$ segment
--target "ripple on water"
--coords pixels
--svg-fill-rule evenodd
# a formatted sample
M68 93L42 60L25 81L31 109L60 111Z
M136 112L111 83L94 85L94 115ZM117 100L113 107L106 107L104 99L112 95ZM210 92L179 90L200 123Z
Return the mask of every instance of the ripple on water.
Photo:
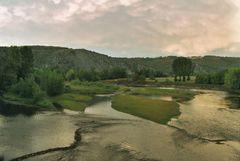
M74 125L74 121L71 117L57 113L53 113L49 112L50 113L39 114L29 117L19 115L15 117L5 117L0 115L0 155L3 154L6 160L20 156L24 154L32 153L50 148L61 146L65 146L69 145L73 142L74 138L74 133L77 127Z

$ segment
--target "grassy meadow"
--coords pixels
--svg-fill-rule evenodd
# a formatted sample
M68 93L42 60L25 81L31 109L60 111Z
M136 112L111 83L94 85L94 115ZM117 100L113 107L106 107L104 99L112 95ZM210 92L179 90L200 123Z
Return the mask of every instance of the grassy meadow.
M180 115L179 106L175 101L173 101L155 100L141 96L125 95L118 95L113 97L112 102L112 107L117 110L123 112L140 117L146 119L159 123L164 124L166 124L172 117Z

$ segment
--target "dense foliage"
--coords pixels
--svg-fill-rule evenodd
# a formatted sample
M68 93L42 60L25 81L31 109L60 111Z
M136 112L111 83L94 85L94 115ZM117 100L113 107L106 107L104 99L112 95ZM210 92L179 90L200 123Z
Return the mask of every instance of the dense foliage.
M239 90L240 88L240 68L232 68L234 69L230 69L226 72L225 79L225 85L230 88L232 89L236 89Z
M196 76L196 80L195 80L197 84L208 84L223 85L224 83L224 79L225 71L221 71L223 72L212 73L198 74Z
M153 70L155 71L160 70L165 74L169 75L172 74L172 67L171 67L173 60L178 58L174 56L151 58L115 58L105 55L83 49L72 49L60 47L42 46L31 46L33 52L34 58L34 67L37 68L49 67L50 68L57 68L62 71L66 72L70 69L77 69L87 71L91 70L92 67L99 71L107 70L116 67L124 68L128 71L134 71L134 69L144 69L142 68ZM239 67L240 62L240 58L209 56L203 57L195 57L191 58L192 62L196 64L195 73L200 73L209 72L213 73L222 71L231 68L235 67ZM0 48L0 54L1 56L5 48Z
M240 68L232 68L228 70L216 73L212 73L198 74L196 77L196 83L199 84L207 84L220 85L224 85L229 88L231 89L238 90L240 89Z
M42 90L46 91L49 96L53 96L58 95L63 93L64 89L64 79L62 75L53 70L47 69L41 69L43 70L39 70L34 73L36 81L40 86Z
M30 48L28 47L12 47L8 48L5 48L1 54L0 55L0 65L1 63L0 70L0 94L2 94L13 84L17 82L20 78L24 78L30 73L33 68L33 55Z
M175 81L186 81L186 76L188 81L189 79L190 81L190 76L193 74L195 66L191 59L183 57L179 57L177 58L173 61L172 68L175 78Z
M19 97L27 98L31 98L33 99L33 103L37 103L39 101L45 96L44 92L40 89L39 85L35 82L34 77L31 76L31 77L24 78L26 79L21 78L20 81L15 84L11 86L10 91L15 94L21 96Z
M50 96L54 96L62 93L64 89L64 80L61 74L49 69L43 69L35 71L33 70L34 59L32 51L30 47L16 47L14 46L9 48L5 48L1 51L0 58L0 94L5 96L6 92L8 96L17 97L26 99L30 99L32 104L43 105L48 105L46 98L46 93Z

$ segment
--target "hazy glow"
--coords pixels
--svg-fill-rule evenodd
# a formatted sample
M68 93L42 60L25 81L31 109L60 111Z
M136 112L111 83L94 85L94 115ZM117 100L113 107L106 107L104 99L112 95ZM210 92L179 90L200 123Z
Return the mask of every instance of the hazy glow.
M37 0L0 0L0 45L11 45L15 44L20 45L35 44L65 46L76 48L85 48L105 53L114 56L144 56L181 55L201 55L210 54L230 56L240 56L240 0L139 0Z

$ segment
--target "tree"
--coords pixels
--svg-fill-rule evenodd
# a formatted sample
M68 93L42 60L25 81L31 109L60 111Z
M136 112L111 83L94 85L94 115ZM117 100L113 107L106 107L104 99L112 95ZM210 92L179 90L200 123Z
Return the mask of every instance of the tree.
M17 81L17 72L20 66L20 56L17 47L9 47L11 48L6 48L2 54L0 54L0 91L1 96L11 85Z
M49 96L53 96L58 95L63 93L64 89L64 80L62 75L53 70L45 69L43 70L41 70L35 71L34 76L35 76L35 80L39 85L43 91L47 91L46 92Z
M110 71L106 69L102 70L99 74L101 80L105 80L110 79Z
M66 78L66 80L70 81L76 79L76 74L75 70L71 69L69 71L68 69L68 73L67 71L65 78Z
M180 57L176 58L173 62L172 66L172 70L174 74L174 80L177 81L182 81L180 80L186 81L186 77L187 75L187 80L190 80L190 76L193 74L195 66L192 62L192 60L188 58L183 57ZM179 76L179 80L178 78Z
M33 68L34 59L33 55L32 50L30 47L24 46L19 49L20 57L20 66L18 72L18 78L25 78L30 72L31 74L31 72Z
M96 69L93 68L92 67L90 71L86 71L82 70L78 72L78 76L79 80L84 81L96 81L100 80L100 77L98 72L94 70Z
M132 79L133 81L144 82L147 76L148 72L148 70L144 69L139 69L141 70L136 69L133 74L132 77Z
M239 90L240 88L240 68L232 68L234 69L230 69L226 72L225 77L225 85L230 88L233 89Z
M28 47L21 47L19 50L19 48L15 46L11 46L10 48L5 48L4 51L0 56L0 94L2 94L13 84L18 80L21 78L25 78L31 71L33 67L33 55L31 49Z
M118 67L115 67L111 69L109 73L109 78L111 79L126 78L127 77L127 73L126 69Z

